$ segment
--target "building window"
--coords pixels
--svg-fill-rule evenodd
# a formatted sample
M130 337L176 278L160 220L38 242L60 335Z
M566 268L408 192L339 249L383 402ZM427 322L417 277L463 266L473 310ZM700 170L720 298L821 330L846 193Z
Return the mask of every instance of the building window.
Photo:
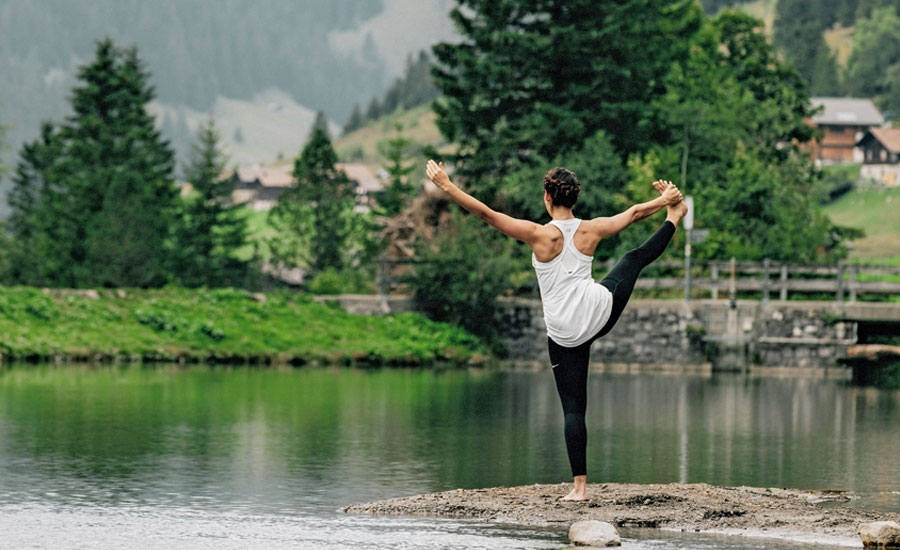
M873 153L872 150L866 150L866 160L868 161L872 161L873 157Z
M890 162L894 164L898 163L897 162L897 154L892 152L890 155Z
M880 152L880 160L883 162L887 160L887 151L883 149Z

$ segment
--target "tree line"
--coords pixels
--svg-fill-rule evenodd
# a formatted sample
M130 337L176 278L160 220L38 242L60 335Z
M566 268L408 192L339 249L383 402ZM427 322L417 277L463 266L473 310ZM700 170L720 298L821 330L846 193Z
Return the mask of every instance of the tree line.
M841 233L821 212L816 199L819 172L798 146L816 135L804 120L813 115L806 83L790 62L782 59L765 34L762 22L733 8L708 17L697 2L676 0L572 1L535 4L526 0L459 0L451 14L463 41L436 45L434 77L441 96L435 103L438 126L448 141L459 144L454 179L485 202L511 215L543 222L548 220L541 197L541 179L549 167L561 165L574 171L583 185L575 216L586 217L610 215L655 195L649 183L658 178L671 180L695 200L697 226L710 230L708 239L694 248L695 257L823 261L844 256ZM492 316L482 311L486 295L530 292L529 253L468 216L456 215L431 246L422 245L423 256L434 260L418 273L417 294L437 318L457 322L479 334L497 334ZM655 224L643 223L599 244L597 256L618 256L648 236ZM678 255L685 236L678 234L671 253Z
M362 290L379 243L372 213L357 210L356 192L347 176L335 166L338 160L327 132L327 119L320 111L306 144L295 160L293 175L296 184L280 195L277 205L266 215L275 235L255 244L249 240L246 208L232 203L233 182L212 117L196 134L190 161L183 168L185 186L175 185L175 156L146 108L155 97L149 74L134 48L119 48L108 38L97 44L94 60L79 69L78 83L71 92L72 114L61 122L44 121L38 138L21 146L9 198L11 213L0 230L0 282L52 287L156 287L169 284L191 287L260 287L274 282L262 274L264 260L283 268L304 268L314 287L316 275L332 285L355 278ZM375 213L384 216L398 213L413 192L406 179L410 170L403 153L411 142L399 136L385 144L393 181L379 200ZM259 246L264 245L271 254L263 258Z
M812 95L832 96L876 97L880 107L896 116L900 113L900 86L896 77L900 74L900 21L897 3L890 0L778 0L774 29L774 43L788 60L792 62L801 76L808 84ZM826 44L824 34L827 29L855 26L852 37L853 46L845 65L840 66L830 47Z
M431 67L433 60L427 51L420 51L417 57L408 56L404 73L393 82L382 99L375 97L371 99L364 112L357 103L343 128L343 132L347 134L384 115L394 113L398 108L407 109L426 104L438 97L439 93L433 82L431 75Z
M695 200L697 226L711 230L708 240L694 248L696 257L820 261L843 257L842 232L820 212L816 195L819 173L798 146L816 135L805 121L812 113L806 81L769 43L760 21L732 9L708 17L697 2L682 0L573 0L538 3L522 0L459 0L451 15L463 39L434 46L431 76L440 95L433 103L440 131L457 152L442 159L455 168L454 179L490 205L513 216L546 222L540 183L547 168L560 164L576 172L584 187L575 214L581 217L610 215L654 195L649 183L658 178L673 180ZM120 51L108 40L98 44L96 59L81 70L72 98L73 115L61 123L45 123L40 138L22 148L15 176L14 213L8 224L11 281L52 286L129 286L238 284L250 266L234 253L242 233L240 216L232 216L215 174L221 174L212 124L201 133L190 173L196 202L180 199L173 184L171 152L144 109L154 94L134 49ZM268 217L277 234L269 247L276 262L310 268L323 282L371 278L372 261L383 245L377 236L378 218L357 211L347 177L334 168L337 158L325 130L316 127L294 164L295 186L282 195ZM424 263L410 279L419 301L437 319L454 322L489 339L496 335L490 297L523 291L532 277L527 250L458 211L446 216L437 205L434 218L440 226L432 239L420 238L414 247ZM377 213L383 218L403 210L414 193L401 155L393 160L397 193L385 193ZM598 256L618 255L655 229L647 222L600 244ZM678 235L673 251L677 254L684 236ZM222 273L192 280L190 274ZM407 145L398 135L398 150Z

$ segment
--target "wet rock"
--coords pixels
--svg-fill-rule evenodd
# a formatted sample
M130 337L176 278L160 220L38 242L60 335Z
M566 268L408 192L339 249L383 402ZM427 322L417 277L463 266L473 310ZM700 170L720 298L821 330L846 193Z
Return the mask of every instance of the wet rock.
M858 533L865 548L871 548L900 549L900 524L894 521L879 521L859 525Z
M614 526L606 522L602 522L593 520L578 521L569 527L569 538L572 543L576 545L597 547L620 546L621 541L617 531Z

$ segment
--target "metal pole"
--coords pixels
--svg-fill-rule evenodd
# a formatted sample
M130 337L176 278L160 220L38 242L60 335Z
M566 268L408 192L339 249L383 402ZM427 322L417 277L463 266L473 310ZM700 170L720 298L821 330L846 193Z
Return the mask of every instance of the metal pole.
M383 305L387 304L387 284L386 261L384 256L379 256L379 267L378 280L380 291L380 298Z
M844 296L844 278L845 266L843 261L839 261L838 265L837 284L836 301L839 306L843 306Z
M687 237L685 245L685 302L690 304L691 298L691 245L690 241L692 229L686 229Z
M685 302L689 304L691 300L691 234L694 223L694 205L692 196L685 196L683 200L688 209L687 213L683 221L686 232L685 255Z
M730 263L730 285L729 289L730 307L732 309L736 309L736 285L735 278L736 262L735 257L732 257Z
M782 263L780 277L781 281L780 296L780 300L785 301L787 300L787 294L788 290L787 286L788 272L786 263Z
M711 266L711 273L712 281L713 285L711 291L711 297L714 301L718 299L718 294L719 290L718 286L719 282L718 269L718 263L713 262Z

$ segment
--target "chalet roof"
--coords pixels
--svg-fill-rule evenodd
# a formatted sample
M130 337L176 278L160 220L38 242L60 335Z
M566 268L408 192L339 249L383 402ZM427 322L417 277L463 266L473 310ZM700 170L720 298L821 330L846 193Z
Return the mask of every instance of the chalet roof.
M293 179L291 173L285 170L266 168L260 165L238 166L237 173L238 178L241 182L250 183L258 180L263 187L289 187L292 183Z
M900 153L900 128L870 128L868 132L863 136L859 142L860 145L871 137L879 141L886 150L893 153Z
M338 163L334 166L339 170L343 170L349 179L356 182L356 192L360 194L381 191L384 187L381 181L380 182L366 165L359 163Z
M817 108L821 106L825 108L820 113L812 117L812 121L817 125L879 126L885 121L882 114L870 99L856 98L814 97L810 99L813 107Z
M248 165L238 167L236 173L238 180L245 185L257 182L264 188L282 188L290 187L294 182L292 174L288 170L258 165ZM334 166L345 173L351 181L355 182L355 189L358 194L364 194L383 190L383 184L371 171L366 165L358 163L338 163Z

